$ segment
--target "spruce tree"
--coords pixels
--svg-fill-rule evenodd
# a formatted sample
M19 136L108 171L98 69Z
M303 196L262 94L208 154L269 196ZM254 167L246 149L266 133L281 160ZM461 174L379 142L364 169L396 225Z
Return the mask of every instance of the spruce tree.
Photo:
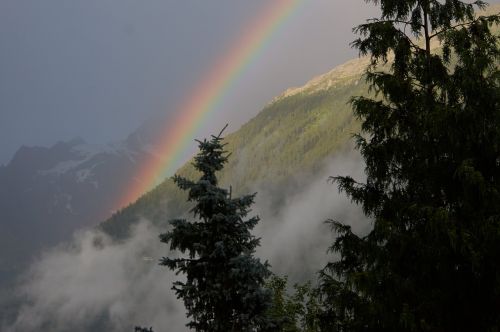
M477 16L475 10L486 7L483 1L466 2L454 0L366 0L381 6L381 16L357 27L360 38L352 44L364 55L371 55L371 64L365 76L377 98L357 97L352 100L355 115L361 119L363 133L356 136L357 145L366 163L367 182L361 183L349 177L335 177L339 187L361 206L373 223L373 229L366 235L354 234L349 226L331 220L338 237L330 249L340 255L340 259L327 265L322 272L323 297L331 330L344 331L500 331L500 158L499 59L498 36L490 30L499 23L499 15L485 17Z
M201 331L227 332L232 331L252 331L267 327L267 320L265 314L270 304L271 296L270 292L264 288L265 279L270 275L267 262L263 263L254 256L255 249L259 244L259 239L250 233L259 220L258 216L245 219L254 200L255 194L235 198L231 197L231 192L218 186L217 172L222 170L228 159L221 136L222 132L217 136L212 136L210 140L198 141L200 150L192 165L202 174L198 181L194 181L175 175L174 180L179 188L188 192L188 200L195 203L192 210L195 220L191 221L180 219L171 220L172 230L160 236L162 242L169 243L172 250L178 250L186 256L178 258L164 257L160 263L186 276L186 281L176 281L173 287L178 297L184 301L190 321L188 327Z

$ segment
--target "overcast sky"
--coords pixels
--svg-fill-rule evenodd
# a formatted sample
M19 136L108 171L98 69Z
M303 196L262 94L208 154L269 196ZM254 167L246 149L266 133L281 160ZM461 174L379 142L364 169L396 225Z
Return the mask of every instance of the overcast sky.
M175 105L185 98L210 66L223 56L240 34L244 26L262 12L271 0L91 0L79 1L57 0L1 0L0 6L0 164L6 164L21 145L36 145L49 146L60 140L67 140L79 135L89 142L100 143L123 139L151 116L175 111ZM301 85L314 76L325 72L357 54L348 44L354 39L351 31L352 27L375 15L376 11L362 0L306 0L300 10L273 36L269 45L246 72L240 76L218 112L221 123L212 123L204 130L215 130L228 121L232 132L256 114L270 99L289 87Z

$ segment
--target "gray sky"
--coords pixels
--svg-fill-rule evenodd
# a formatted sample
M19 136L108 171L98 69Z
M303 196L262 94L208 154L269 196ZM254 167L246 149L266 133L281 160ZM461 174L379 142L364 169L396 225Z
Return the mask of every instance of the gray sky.
M198 80L226 51L238 36L245 24L255 18L271 0L100 0L71 1L63 0L1 0L0 6L0 164L7 163L20 145L51 145L58 141L79 136L90 142L101 143L122 139L153 115L169 113L180 100L187 96ZM356 55L348 44L354 37L351 31L352 27L375 15L375 11L362 0L307 0L301 10L280 30L273 36L270 44L246 72L240 76L218 112L217 120L206 124L201 131L214 131L229 121L231 132L256 114L269 100L290 86L297 86Z

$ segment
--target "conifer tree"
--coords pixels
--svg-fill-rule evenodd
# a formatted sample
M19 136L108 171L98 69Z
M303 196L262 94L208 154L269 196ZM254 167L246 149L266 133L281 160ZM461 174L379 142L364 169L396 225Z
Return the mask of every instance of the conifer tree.
M373 229L366 235L354 234L349 226L333 220L332 225L338 236L330 250L340 254L340 259L327 265L322 272L323 294L331 330L342 331L500 331L500 126L499 59L498 36L490 30L499 23L499 15L485 17L477 16L475 10L486 7L483 1L433 0L366 0L381 6L381 18L368 21L354 29L362 36L352 44L363 54L371 55L371 64L365 76L379 98L357 97L351 101L356 115L361 119L363 133L355 138L366 163L367 183L360 183L349 177L334 177L341 189L360 205L373 223Z
M172 230L160 236L162 242L169 243L172 250L177 250L188 256L179 258L163 257L161 264L186 276L186 281L176 281L173 287L178 297L184 301L188 317L192 319L187 325L197 331L227 332L232 331L254 331L267 326L266 312L270 304L271 294L264 286L265 279L270 275L267 262L263 263L254 256L255 249L259 244L259 239L250 233L259 220L258 216L245 219L254 200L255 194L235 198L231 197L231 191L219 187L216 172L221 171L228 159L221 136L222 132L217 136L213 136L210 140L198 141L200 150L192 165L202 174L198 181L192 181L176 175L173 179L180 189L188 191L188 200L195 203L191 211L195 218L194 222L181 219L171 220Z
M267 286L272 292L272 304L268 312L269 317L273 319L273 327L266 331L277 332L275 331L286 332L318 332L322 330L320 317L322 313L321 306L319 289L312 286L311 282L307 282L303 284L294 284L292 288L294 293L289 293L288 276L281 277L274 275L269 279Z

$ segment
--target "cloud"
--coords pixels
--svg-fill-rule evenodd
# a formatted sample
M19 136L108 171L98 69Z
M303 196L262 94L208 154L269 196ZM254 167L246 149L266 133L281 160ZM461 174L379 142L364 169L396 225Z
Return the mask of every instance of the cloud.
M173 281L181 278L166 268L158 265L158 259L168 254L168 247L159 241L158 236L162 231L145 220L134 228L131 238L119 243L98 231L87 231L76 234L71 244L57 247L43 255L37 263L32 266L20 289L20 295L25 300L14 323L2 330L25 332L44 330L57 331L87 331L94 330L119 331L133 331L134 325L151 326L157 331L186 331L186 320L183 303L176 299L171 287ZM262 238L257 254L271 263L273 272L288 275L293 282L316 278L315 273L334 257L326 252L335 237L324 221L331 218L354 224L354 229L360 231L367 227L366 219L358 207L352 205L344 195L338 193L336 187L327 181L329 175L350 174L358 178L362 175L362 162L358 155L349 154L331 160L322 172L313 176L300 178L286 190L285 198L275 205L276 198L269 188L256 188L259 192L253 212L263 218L255 230L256 235Z
M331 231L329 225L324 222L328 219L333 219L352 225L355 232L363 232L369 225L360 208L352 203L343 193L339 193L336 185L327 180L330 176L343 175L350 175L357 179L362 179L364 165L358 153L348 153L329 161L320 173L300 180L291 188L287 189L286 198L276 214L272 215L274 208L265 202L273 202L271 194L265 191L257 195L256 210L262 218L256 231L261 238L261 246L258 252L261 257L265 257L272 265L272 269L275 274L287 274L292 282L301 282L308 280L332 258L332 254L327 253L327 248L334 242L334 235Z
M28 303L22 307L15 322L9 329L15 331L38 331L42 329L53 331L87 331L98 325L105 325L108 331L133 331L134 325L151 326L157 327L157 331L183 331L186 322L184 309L182 303L176 299L171 288L174 276L157 264L158 258L166 253L166 246L161 244L158 239L159 230L144 220L135 227L130 239L120 243L113 242L110 238L98 231L88 231L76 235L71 246L59 247L43 255L39 262L33 266L25 283L20 291L28 299Z

